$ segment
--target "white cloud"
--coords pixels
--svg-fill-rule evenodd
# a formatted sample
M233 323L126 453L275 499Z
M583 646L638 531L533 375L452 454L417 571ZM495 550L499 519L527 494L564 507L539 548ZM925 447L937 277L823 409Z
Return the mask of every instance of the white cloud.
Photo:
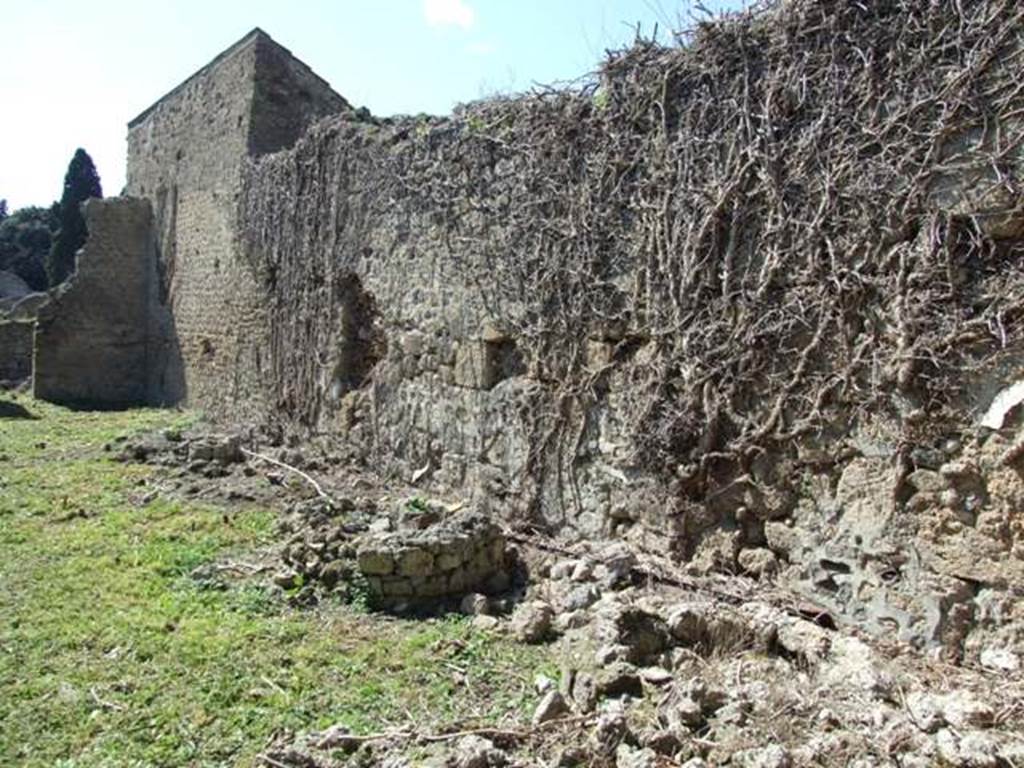
M423 0L423 12L428 24L435 27L456 26L465 29L471 28L475 22L476 16L474 9L463 0Z

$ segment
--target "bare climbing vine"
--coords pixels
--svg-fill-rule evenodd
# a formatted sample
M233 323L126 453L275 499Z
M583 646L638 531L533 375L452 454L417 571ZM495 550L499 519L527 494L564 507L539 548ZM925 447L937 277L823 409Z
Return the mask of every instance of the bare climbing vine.
M424 250L442 254L479 306L478 313L503 319L547 394L532 412L536 460L578 445L584 405L600 399L613 370L627 383L619 387L637 462L678 472L681 465L700 475L718 461L741 467L765 448L880 412L893 412L920 435L947 427L944 407L958 396L971 370L1021 342L1024 299L1019 232L999 230L995 219L1021 212L958 206L951 196L960 188L1003 209L1019 206L1024 112L1024 8L1012 0L793 0L697 26L673 49L643 41L610 55L599 72L581 85L468 104L447 119L337 120L321 126L296 149L253 166L242 205L247 242L273 301L273 390L285 411L311 424L322 415L326 393L323 376L338 322L337 300L348 276L390 258L392 270ZM592 343L611 345L610 361L595 365Z

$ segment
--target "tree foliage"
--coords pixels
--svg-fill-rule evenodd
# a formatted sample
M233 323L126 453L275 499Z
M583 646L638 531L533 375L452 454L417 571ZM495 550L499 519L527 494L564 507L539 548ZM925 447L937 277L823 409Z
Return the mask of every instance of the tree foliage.
M59 230L53 243L46 269L51 285L56 285L64 281L74 269L76 252L84 245L87 235L86 226L81 210L81 204L90 197L102 197L102 191L99 177L91 158L84 149L78 148L74 154L65 176L62 196L59 205Z
M52 246L53 236L59 225L59 203L55 203L49 208L33 206L22 208L0 218L0 270L13 272L23 279L33 290L42 291L48 287L48 279L45 265Z

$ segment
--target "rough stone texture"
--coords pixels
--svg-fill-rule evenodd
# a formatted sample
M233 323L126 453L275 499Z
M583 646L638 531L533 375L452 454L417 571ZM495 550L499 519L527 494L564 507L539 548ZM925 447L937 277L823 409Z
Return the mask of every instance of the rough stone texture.
M33 324L28 322L0 321L0 381L7 381L12 382L24 380L32 374L32 367Z
M125 198L86 201L82 209L90 235L84 248L77 254L75 274L52 295L51 301L39 311L36 324L33 390L36 397L59 403L94 406L120 406L155 402L150 382L151 292L155 278L156 263L153 250L151 209L147 201Z
M415 527L392 532L369 534L360 540L357 552L357 567L366 579L373 597L384 603L395 601L410 602L460 596L473 592L494 593L507 589L510 584L510 564L505 540L499 528L485 517L476 514L464 513L424 528Z
M130 124L128 192L153 201L159 258L158 301L171 318L156 329L149 374L169 400L185 399L219 416L258 415L334 435L356 461L434 492L472 495L478 508L581 537L618 535L638 545L666 547L698 573L745 570L810 595L838 620L957 657L987 648L1024 652L1022 527L1024 427L1011 411L997 430L978 424L1003 389L1024 378L1020 325L1005 320L1020 286L1012 283L1024 218L1015 202L1021 139L1014 45L977 57L985 77L956 51L985 47L1021 22L1012 4L978 1L964 20L970 45L932 45L939 6L919 0L867 10L855 4L782 3L779 17L710 28L706 53L720 58L719 79L675 53L642 48L609 64L600 89L469 107L447 119L374 120L348 111L343 100L261 32L252 33ZM450 563L435 552L414 548L366 554L367 577L380 593L446 590L436 579ZM679 118L695 102L713 117L731 87L759 103L746 111L749 134L722 122L693 135ZM909 135L908 143L856 144L863 158L833 157L800 176L793 147L863 139L862 122L877 136ZM813 56L792 56L791 34L818 57L843 56L843 77L823 83L786 78ZM699 141L710 147L703 158L752 156L746 164L690 168L662 150ZM813 233L788 227L827 210L839 199L848 218L822 223ZM773 358L710 365L718 352L767 348ZM919 351L912 344L941 320L956 324L941 344ZM595 269L583 277L555 269L550 285L530 281L553 261ZM811 339L808 318L784 321L805 303L820 304L824 318ZM893 76L882 78L864 50L888 50ZM790 253L791 261L768 270L764 258L774 250ZM965 84L961 110L947 111L949 91ZM654 74L658 93L625 88ZM918 195L902 196L911 178L930 180ZM624 95L635 107L627 115L606 105ZM790 329L766 336L751 317ZM704 170L732 181L704 188ZM914 35L911 43L886 38L893 28ZM800 389L799 373L818 383L817 390ZM839 101L851 115L832 125ZM849 103L857 81L869 95ZM632 144L611 152L610 136ZM661 461L644 460L653 441ZM930 92L929 113L914 100ZM751 180L775 180L768 193ZM907 52L928 49L924 64Z
M245 262L236 246L236 216L242 169L248 157L287 147L317 118L346 109L348 104L305 66L257 28L128 124L127 194L149 199L153 206L160 267L159 296L171 317L159 335L166 340L151 366L167 402L187 401L221 414L252 412L262 401L266 359L266 293L261 278Z

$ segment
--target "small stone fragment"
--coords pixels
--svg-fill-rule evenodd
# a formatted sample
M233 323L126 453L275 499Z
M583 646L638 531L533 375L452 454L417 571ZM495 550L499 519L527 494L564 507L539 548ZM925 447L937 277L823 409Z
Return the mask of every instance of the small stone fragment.
M661 667L648 667L640 671L640 678L646 683L656 686L661 686L672 682L673 676L671 672Z
M907 483L919 492L932 493L939 493L948 487L948 480L939 472L926 469L919 469L907 475Z
M534 679L534 688L539 694L543 694L555 688L556 682L549 677L542 674L537 674Z
M934 737L939 756L946 765L968 768L995 768L999 765L998 750L997 744L987 734L975 731L968 732L961 735L949 729L943 729Z
M944 695L941 706L945 721L954 728L963 730L969 728L986 728L992 726L995 718L995 713L991 707L969 691L961 690Z
M550 578L554 580L562 580L570 578L579 563L577 560L564 560L558 562L551 566L550 571Z
M592 675L580 672L575 675L572 684L572 698L578 709L583 712L590 712L595 708L598 698L596 681Z
M598 698L616 698L624 696L642 697L643 690L639 674L636 669L626 662L617 662L609 666L599 669L595 674L595 681Z
M506 765L508 761L504 752L496 748L493 742L478 735L467 735L460 739L456 745L455 768L499 768Z
M288 568L277 572L273 575L272 579L275 584L283 589L291 589L295 587L300 583L301 577L295 570Z
M623 711L618 708L611 708L600 714L590 739L591 744L596 752L609 756L613 755L621 743L630 735L627 720Z
M778 745L772 745L767 747L744 750L733 754L729 764L740 768L789 768L791 761L789 754L784 748Z
M552 690L545 694L535 710L532 718L532 722L535 726L567 715L570 711L569 707L561 693L556 690Z
M581 560L576 565L571 574L571 580L578 582L584 582L589 580L592 578L593 572L592 566L585 560Z
M327 563L322 567L319 577L326 587L330 589L334 588L342 579L344 572L344 566L342 562L338 560L334 560Z
M623 586L631 580L632 574L637 562L636 557L623 542L615 542L601 550L596 556L598 564L594 570L594 577L606 588L613 588Z
M704 721L704 712L700 703L689 696L684 696L669 709L667 714L668 720L671 725L681 726L686 729L692 729L700 726Z
M587 625L591 618L586 611L579 610L565 613L561 612L556 615L553 621L553 627L560 634L573 629L578 629Z
M460 612L465 615L470 616L489 615L491 612L490 600L484 595L479 593L469 593L460 602Z
M577 587L568 593L559 603L560 612L575 612L587 609L600 599L600 592L594 585L586 585Z
M658 762L658 756L652 749L646 748L639 748L633 747L623 741L618 746L615 752L615 764L616 768L657 768Z
M1007 672L1015 672L1020 670L1021 666L1020 658L1013 652L1005 649L995 648L984 648L980 655L980 662L982 666L989 669Z
M603 667L612 663L616 660L628 654L628 649L621 646L613 645L606 645L597 649L594 656L596 664Z
M492 632L498 629L500 622L496 617L488 615L476 615L471 622L473 628L478 631Z
M749 548L741 550L738 556L738 562L743 571L751 576L758 578L770 575L778 569L778 557L768 548Z
M549 636L552 628L553 610L549 605L538 601L521 604L514 612L511 618L509 627L513 636L522 642L535 643L541 642Z
M639 737L639 741L642 746L649 748L662 755L673 756L681 749L682 743L678 735L671 729L659 728L643 732Z

